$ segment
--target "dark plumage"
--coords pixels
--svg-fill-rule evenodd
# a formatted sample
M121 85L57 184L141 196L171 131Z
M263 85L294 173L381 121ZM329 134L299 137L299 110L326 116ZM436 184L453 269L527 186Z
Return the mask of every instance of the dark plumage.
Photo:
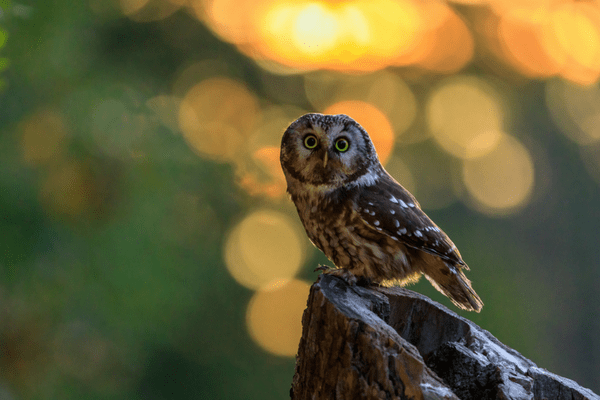
M415 198L386 172L380 163L368 133L350 117L341 115L306 114L291 124L284 133L281 148L281 163L288 185L288 189L309 238L339 268L328 272L340 275L348 274L384 285L404 284L417 281L422 274L441 292L450 298L454 304L463 309L480 311L483 303L462 271L468 268L452 241L423 212Z

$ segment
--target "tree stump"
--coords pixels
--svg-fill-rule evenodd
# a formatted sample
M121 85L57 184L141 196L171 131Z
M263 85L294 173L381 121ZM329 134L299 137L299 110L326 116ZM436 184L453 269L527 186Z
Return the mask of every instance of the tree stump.
M291 399L463 399L517 399L600 400L600 397L569 379L558 376L538 367L516 351L506 346L477 325L424 296L406 289L350 286L345 280L323 273L311 288L307 306L302 319L303 331L299 346L291 392Z

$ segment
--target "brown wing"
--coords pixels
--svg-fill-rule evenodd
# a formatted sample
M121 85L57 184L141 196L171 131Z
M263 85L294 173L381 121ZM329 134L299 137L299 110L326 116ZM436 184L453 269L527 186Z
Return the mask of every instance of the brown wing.
M415 198L388 174L384 173L375 185L362 187L359 196L355 199L358 213L368 226L408 246L437 256L455 265L468 269L456 247L446 234L423 212Z

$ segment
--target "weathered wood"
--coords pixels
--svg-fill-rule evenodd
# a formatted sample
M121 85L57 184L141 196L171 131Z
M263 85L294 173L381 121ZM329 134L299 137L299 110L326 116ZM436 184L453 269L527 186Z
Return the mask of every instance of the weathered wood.
M368 288L350 285L342 279L324 273L312 287L302 321L303 327L291 392L292 399L484 399L519 399L600 400L599 396L570 380L550 373L501 343L488 332L424 296L402 288Z

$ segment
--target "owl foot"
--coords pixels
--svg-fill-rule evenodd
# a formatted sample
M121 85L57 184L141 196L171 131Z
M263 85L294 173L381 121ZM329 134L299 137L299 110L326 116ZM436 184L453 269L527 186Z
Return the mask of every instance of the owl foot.
M320 264L315 268L314 272L321 271L327 273L334 270L337 270L337 268L322 264Z
M347 269L339 268L326 267L325 269L320 269L324 273L338 277L342 279L350 286L355 286L359 281L357 277L349 271Z

